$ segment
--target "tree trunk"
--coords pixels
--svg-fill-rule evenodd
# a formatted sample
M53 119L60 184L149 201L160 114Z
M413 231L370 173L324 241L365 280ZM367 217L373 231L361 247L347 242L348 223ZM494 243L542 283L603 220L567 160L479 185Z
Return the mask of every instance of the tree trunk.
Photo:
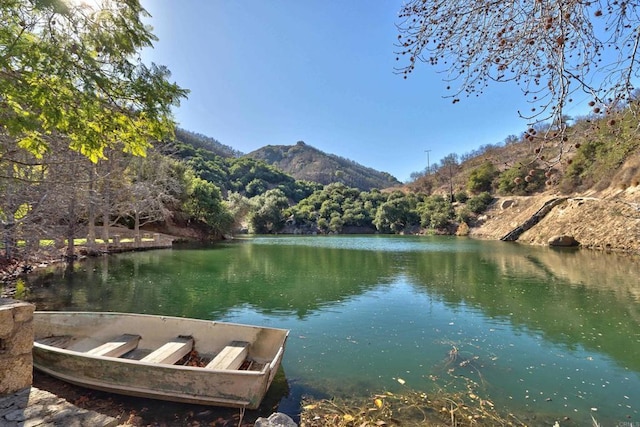
M140 224L140 220L139 213L136 209L135 213L134 230L135 242L137 246L141 246Z
M4 228L3 232L5 252L5 259L9 260L13 258L16 254L17 248L14 229L15 225L11 217L10 222L6 223L3 228Z
M92 252L95 248L95 241L96 235L95 228L96 210L96 206L95 199L96 201L95 178L95 166L91 165L89 169L89 190L88 213L88 223L87 242L87 246Z
M109 244L110 234L109 230L110 224L110 209L113 207L110 205L111 201L111 191L110 182L111 176L113 169L113 161L107 161L106 165L107 171L102 179L103 183L102 188L102 203L101 201L102 219L103 224L102 227L102 238L105 244Z
M75 254L75 247L74 242L75 234L77 226L76 209L76 202L77 202L75 194L74 194L69 202L68 223L66 236L67 240L67 244L66 255L67 262L73 262Z

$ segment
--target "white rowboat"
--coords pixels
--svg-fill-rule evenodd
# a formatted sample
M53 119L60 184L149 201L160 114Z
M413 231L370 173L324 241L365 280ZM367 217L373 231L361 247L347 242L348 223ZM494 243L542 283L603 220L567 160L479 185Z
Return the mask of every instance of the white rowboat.
M127 395L187 403L255 409L259 406L273 380L282 360L289 331L282 329L164 316L116 313L70 312L55 312L35 311L34 316L34 340L33 358L35 368L61 380L89 388ZM188 360L201 366L183 365Z

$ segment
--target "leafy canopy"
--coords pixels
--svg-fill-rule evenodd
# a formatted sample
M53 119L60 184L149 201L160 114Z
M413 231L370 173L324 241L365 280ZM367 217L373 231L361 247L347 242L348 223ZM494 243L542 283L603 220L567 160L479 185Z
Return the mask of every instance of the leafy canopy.
M171 107L189 92L168 81L171 73L164 67L155 65L147 66L142 63L139 54L141 49L151 46L156 39L149 28L141 20L148 15L137 0L103 0L96 6L74 6L61 0L1 0L0 7L0 120L1 130L15 138L20 146L40 157L47 149L46 135L63 134L68 137L70 148L80 152L94 161L104 157L104 148L120 146L124 151L143 156L150 139L161 139L172 134L175 125L171 116Z

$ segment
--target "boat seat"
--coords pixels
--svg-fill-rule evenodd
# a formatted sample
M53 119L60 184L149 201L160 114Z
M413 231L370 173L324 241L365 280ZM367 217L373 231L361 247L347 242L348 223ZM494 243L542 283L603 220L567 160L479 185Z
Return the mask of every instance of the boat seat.
M141 359L141 361L162 364L174 364L188 354L192 350L194 341L192 337L187 337L181 336L173 339L160 347Z
M120 357L136 348L141 337L138 335L128 334L124 334L95 348L91 349L85 353L98 356Z
M248 354L249 343L242 341L233 341L214 357L214 359L205 366L205 368L212 369L230 369L232 370L239 369L242 365Z

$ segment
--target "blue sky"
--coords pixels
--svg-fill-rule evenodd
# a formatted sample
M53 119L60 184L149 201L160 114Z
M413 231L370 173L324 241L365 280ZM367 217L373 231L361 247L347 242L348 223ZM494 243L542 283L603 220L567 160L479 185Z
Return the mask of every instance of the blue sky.
M510 134L519 135L528 125L518 115L518 109L529 110L520 89L510 84L495 84L479 97L464 98L456 105L448 98L443 74L427 64L421 64L407 80L394 73L397 14L402 2L398 0L375 1L293 0L141 0L152 16L148 21L159 39L152 50L144 51L143 60L167 66L172 72L172 79L192 92L175 112L175 117L182 128L212 137L225 144L246 153L267 145L292 145L300 140L325 152L348 158L368 167L387 172L405 182L413 172L426 170L427 150L432 164L451 153L464 154L484 144L501 142Z

